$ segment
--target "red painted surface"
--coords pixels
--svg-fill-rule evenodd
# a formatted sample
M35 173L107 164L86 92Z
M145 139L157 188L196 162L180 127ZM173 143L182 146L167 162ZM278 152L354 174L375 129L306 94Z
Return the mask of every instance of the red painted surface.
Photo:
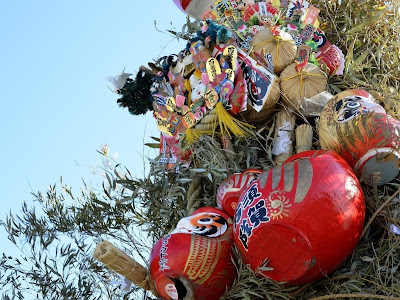
M163 299L183 299L185 295L183 289L179 287L179 282L186 281L195 295L194 299L199 300L218 300L232 284L236 275L236 269L231 260L233 242L232 229L232 221L227 214L217 208L205 207L195 211L191 217L185 218L180 221L177 226L178 228L158 241L153 247L150 258L150 272L153 280L159 293ZM212 228L212 226L225 229L221 231L222 235L211 237L207 236L207 230ZM211 223L202 215L207 212L215 222ZM194 234L188 232L192 230L195 232L201 232L206 235ZM200 223L210 223L204 226L199 226ZM223 225L220 218L221 217L226 221ZM174 233L178 231L187 233Z
M234 216L235 210L241 194L247 186L261 174L263 170L257 169L249 169L241 173L236 173L232 175L223 181L218 188L217 193L217 206L221 209L227 213L232 217Z
M333 45L331 45L316 55L317 61L321 61L325 63L329 71L329 75L331 75L340 69L341 65L344 61L343 54L339 48ZM338 75L342 75L342 71L338 74Z
M360 184L350 167L339 155L332 151L320 151L302 152L292 157L281 166L275 167L265 172L242 193L235 213L234 240L244 260L258 275L291 285L304 284L319 279L335 270L353 251L359 239L363 228L365 208L364 199Z
M376 154L383 149L387 152L392 152L393 154L388 156L380 155L384 158L376 158L376 170L380 172L382 180L379 185L386 183L393 179L398 174L387 170L385 172L385 164L388 160L392 160L392 165L398 168L400 153L400 123L395 119L387 115L383 107L378 104L368 92L361 90L354 89L345 91L338 94L327 103L321 115L319 130L320 141L322 149L331 149L338 153L354 168L356 175L360 177L362 172L362 166L355 166L370 150L375 150ZM364 174L364 182L373 174L373 168L368 172L372 174Z

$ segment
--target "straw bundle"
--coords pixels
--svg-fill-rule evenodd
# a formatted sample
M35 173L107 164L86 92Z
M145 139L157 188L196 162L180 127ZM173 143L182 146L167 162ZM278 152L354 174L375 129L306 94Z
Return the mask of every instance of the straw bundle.
M296 118L296 114L283 110L276 114L275 127L275 134L274 141L279 141L280 147L284 148L284 153L280 154L275 157L275 163L279 165L281 164L293 155L293 148L292 143L294 139L294 129Z
M155 296L159 296L157 291L147 269L145 268L124 252L109 242L107 241L103 241L97 245L93 254L93 257L98 260L105 264L109 269L111 269L125 277L131 281L136 285L146 290L150 290Z
M277 35L273 35L270 29L265 29L254 35L251 45L253 47L253 51L261 53L262 49L264 49L265 53L270 53L272 56L274 69L274 73L278 74L294 61L297 52L297 48L295 43L290 34L286 32L281 32Z
M279 77L275 76L274 84L271 89L269 94L263 107L259 113L253 108L249 105L247 105L247 110L240 113L239 112L239 116L244 118L248 123L253 124L259 124L264 122L272 113L274 108L278 101L280 97L280 90Z
M298 153L306 151L311 150L312 146L313 131L313 127L310 125L306 124L302 124L297 127L295 132L296 134L296 153Z
M322 72L320 68L313 64L307 63L301 70L297 71L295 62L285 68L280 75L280 85L282 93L283 99L286 105L295 109L299 109L299 100L303 97L310 98L326 90L327 86L327 80L326 75Z

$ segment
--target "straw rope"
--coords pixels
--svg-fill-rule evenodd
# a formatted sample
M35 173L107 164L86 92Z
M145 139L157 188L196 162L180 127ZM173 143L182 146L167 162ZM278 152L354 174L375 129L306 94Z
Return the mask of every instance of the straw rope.
M137 286L146 290L150 290L153 294L158 297L159 295L151 278L147 269L114 245L107 241L103 241L97 245L94 251L93 256L96 260L98 260L104 264L110 269L120 274L125 277L131 281Z
M329 295L321 296L309 299L310 300L324 300L329 299L348 298L361 298L366 299L364 298L381 299L386 299L390 300L399 299L398 297L392 297L380 295L366 294L332 294L334 295Z
M188 215L191 215L194 211L195 210L200 207L201 202L200 204L199 197L200 195L202 190L201 177L195 177L193 181L191 183L187 192L187 205L186 210Z
M217 125L217 115L214 108L209 113L204 116L201 120L194 128L195 130L206 131L214 131Z

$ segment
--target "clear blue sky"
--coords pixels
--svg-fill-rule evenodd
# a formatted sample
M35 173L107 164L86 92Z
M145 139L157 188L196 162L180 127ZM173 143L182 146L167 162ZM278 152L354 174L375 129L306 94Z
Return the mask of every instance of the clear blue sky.
M171 41L171 36L158 32L153 25L155 19L160 30L170 29L173 25L180 31L186 17L170 0L156 1L42 1L8 1L3 4L0 13L0 89L1 109L0 126L2 170L0 177L0 217L3 221L10 208L16 214L24 201L32 203L34 197L29 193L40 191L45 192L49 184L58 183L61 175L64 182L73 187L72 191L78 194L82 179L95 181L101 179L91 174L90 166L100 164L101 158L96 151L101 144L109 144L111 153L118 152L118 162L126 165L131 172L140 176L143 172L142 164L143 140L150 142L149 136L159 134L150 113L146 116L133 116L116 104L118 96L110 91L104 78L111 75L118 75L125 68L126 72L135 73L140 66L159 56L177 53L185 46L184 42ZM4 230L0 229L0 253L10 250ZM150 156L155 156L155 152L150 152Z

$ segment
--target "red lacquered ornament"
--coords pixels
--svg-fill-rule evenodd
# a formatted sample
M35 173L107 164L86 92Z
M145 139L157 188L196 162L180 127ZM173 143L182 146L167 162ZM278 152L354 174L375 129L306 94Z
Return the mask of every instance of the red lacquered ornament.
M216 208L206 207L197 210L190 216L179 221L175 230L158 241L153 247L150 258L150 274L162 299L205 300L218 300L233 283L236 273L236 269L231 259L233 242L232 231L232 221L226 213Z
M185 13L197 19L201 19L201 17L210 7L214 2L216 0L173 0L173 1L177 7Z
M364 198L360 184L348 164L334 151L304 151L292 157L282 165L263 172L242 194L235 213L234 240L241 254L243 260L256 274L291 285L304 284L319 279L335 270L352 252L360 238L363 226L365 209Z
M236 173L232 175L223 181L218 188L217 193L217 206L221 209L227 213L232 217L234 216L235 210L241 194L248 185L253 181L257 179L262 172L262 170L256 169L249 169L241 173Z
M399 172L400 146L400 123L395 119L387 115L383 107L376 103L372 96L368 92L361 90L348 90L338 94L327 103L322 112L318 129L319 133L319 137L322 149L330 149L336 151L348 162L362 182L372 185L375 183L378 185L386 184L396 177Z
M343 53L342 52L336 45L329 45L329 47L327 47L319 52L315 54L317 61L321 61L325 63L329 71L329 75L335 74L336 75L341 75L343 74L344 66L344 62L345 62Z

